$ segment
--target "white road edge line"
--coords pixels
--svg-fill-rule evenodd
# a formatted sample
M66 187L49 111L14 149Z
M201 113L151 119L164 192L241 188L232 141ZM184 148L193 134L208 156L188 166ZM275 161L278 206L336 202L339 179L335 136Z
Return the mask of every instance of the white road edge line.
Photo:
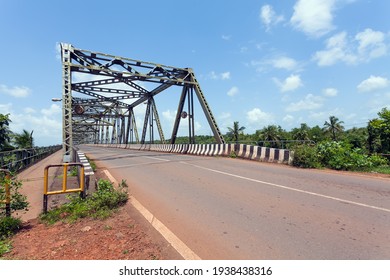
M281 185L254 179L250 178L221 171L213 169L208 168L201 166L184 162L179 162L185 164L202 169L212 172L221 174L245 180L263 184L288 190L307 194L332 200L336 201L364 207L382 211L389 212L390 212L390 209L379 207L361 203L330 196L312 192L298 189Z
M185 260L201 260L201 258L195 253L183 242L172 232L160 221L137 200L132 196L130 194L130 202L146 219L173 247ZM117 180L112 176L108 170L103 170L103 171L112 183L116 185L118 184Z

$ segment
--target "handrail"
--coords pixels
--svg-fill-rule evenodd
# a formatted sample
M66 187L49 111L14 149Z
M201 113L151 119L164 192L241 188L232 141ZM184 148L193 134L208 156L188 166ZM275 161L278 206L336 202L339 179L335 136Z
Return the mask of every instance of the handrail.
M84 165L81 163L64 163L62 164L55 164L46 166L44 170L44 179L43 202L43 209L44 213L46 213L48 208L48 196L51 195L64 194L68 193L79 192L82 197L84 197L85 179L85 174ZM49 191L48 182L49 167L63 167L63 171L62 188L60 191ZM80 177L79 182L79 188L73 189L67 189L67 185L68 179L67 171L69 166L77 166L81 167Z

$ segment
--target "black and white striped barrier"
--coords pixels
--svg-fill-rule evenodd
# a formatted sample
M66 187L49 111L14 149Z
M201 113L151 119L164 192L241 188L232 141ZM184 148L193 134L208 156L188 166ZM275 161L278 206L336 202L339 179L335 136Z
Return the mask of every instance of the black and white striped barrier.
M128 149L152 151L172 153L175 153L204 156L223 156L227 157L232 156L244 159L265 162L271 162L287 164L292 164L293 152L289 150L255 146L242 144L168 144L101 144L98 146L111 147L115 147Z
M90 180L91 176L94 176L94 172L88 160L83 152L77 150L76 157L77 162L78 162L82 163L84 167L85 183L85 190L87 191L89 190Z

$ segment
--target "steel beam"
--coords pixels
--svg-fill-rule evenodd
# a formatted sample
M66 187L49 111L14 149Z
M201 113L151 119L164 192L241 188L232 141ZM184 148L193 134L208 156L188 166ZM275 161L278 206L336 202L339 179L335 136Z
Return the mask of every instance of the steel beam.
M175 143L185 102L188 102L189 140L192 144L195 138L194 119L195 118L193 97L195 92L201 106L215 137L216 143L224 143L223 137L219 130L210 108L202 92L191 68L182 68L153 63L74 48L71 44L61 43L63 87L62 91L63 113L63 135L64 161L70 161L73 156L73 145L85 142L104 143L120 143L139 142L138 133L133 108L147 102L141 142L145 142L146 132L149 126L150 132L150 141L154 142L154 123L156 123L160 139L164 143L165 139L154 97L171 87L182 87L182 94L180 98L178 110L171 138L171 143ZM148 89L142 86L147 83Z

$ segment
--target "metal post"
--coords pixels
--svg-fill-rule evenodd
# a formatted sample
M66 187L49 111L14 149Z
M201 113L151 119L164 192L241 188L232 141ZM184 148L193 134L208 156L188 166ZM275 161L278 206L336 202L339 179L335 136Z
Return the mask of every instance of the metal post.
M70 68L71 60L71 53L73 48L70 44L66 44L62 43L61 46L62 53L63 85L62 95L63 117L63 150L64 154L63 159L64 162L70 162L73 157L72 155L73 151L73 146L72 123L72 90L71 85L72 81L71 74L71 66Z

